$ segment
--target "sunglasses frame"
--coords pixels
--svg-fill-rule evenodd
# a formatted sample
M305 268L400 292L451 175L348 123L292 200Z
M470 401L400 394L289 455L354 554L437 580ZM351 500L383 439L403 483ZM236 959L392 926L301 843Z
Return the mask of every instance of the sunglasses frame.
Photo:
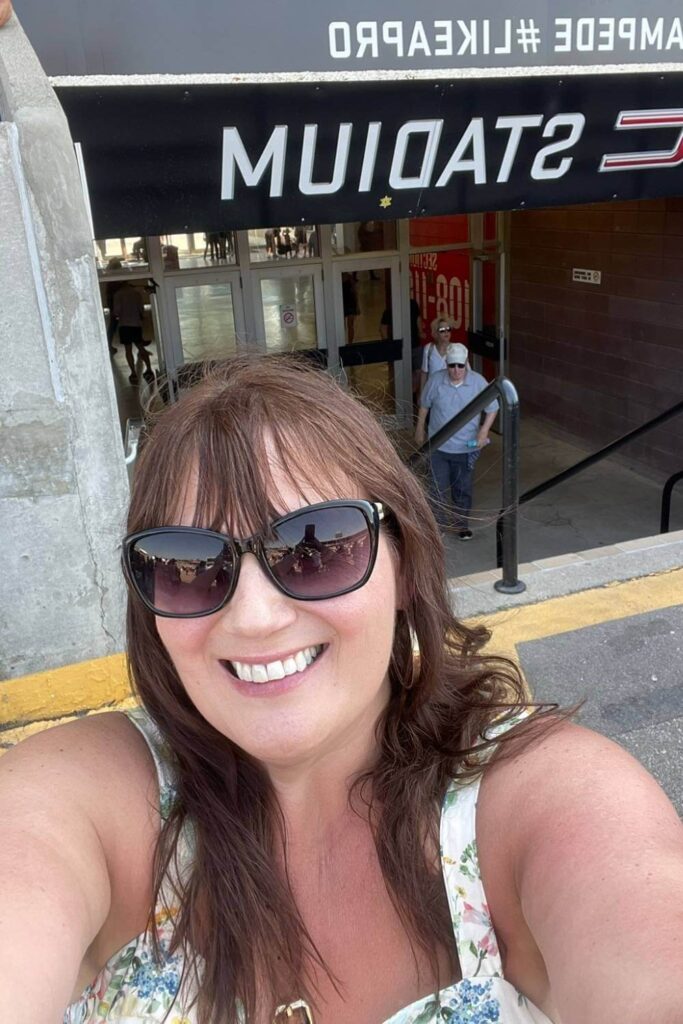
M329 600L352 592L363 587L372 574L376 560L379 542L380 525L387 515L387 510L381 502L373 502L362 499L337 499L305 506L278 517L269 524L272 529L303 513L330 508L355 508L362 513L367 525L371 544L371 549L367 567L361 579L356 583L329 596L302 596L292 593L275 576L266 558L267 547L258 533L243 540L236 539L227 534L205 528L179 525L149 528L126 535L122 542L122 568L129 588L148 610L158 617L181 619L199 618L214 614L225 607L235 592L239 578L243 554L253 554L267 577L281 594L298 601L312 601ZM216 607L205 611L181 613L158 610L142 591L136 582L130 561L131 552L135 543L144 537L178 532L204 536L219 540L232 551L235 567L233 578L225 596Z
M450 370L450 368L462 369L466 368L467 363L448 363L447 366Z

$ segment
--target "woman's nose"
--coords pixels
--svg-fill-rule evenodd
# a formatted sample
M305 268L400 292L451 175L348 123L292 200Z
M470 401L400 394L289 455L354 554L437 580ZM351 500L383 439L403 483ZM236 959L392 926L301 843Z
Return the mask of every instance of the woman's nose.
M223 612L223 620L231 632L252 636L271 634L291 624L296 617L297 612L293 601L277 589L268 577L254 555L249 553L242 555L239 577L235 591Z

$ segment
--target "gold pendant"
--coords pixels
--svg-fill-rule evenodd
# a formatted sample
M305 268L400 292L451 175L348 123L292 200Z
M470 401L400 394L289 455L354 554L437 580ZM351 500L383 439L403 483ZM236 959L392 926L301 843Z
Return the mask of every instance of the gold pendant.
M311 1009L304 1000L300 999L293 1002L279 1006L276 1010L273 1024L281 1024L282 1021L297 1018L304 1024L314 1024Z

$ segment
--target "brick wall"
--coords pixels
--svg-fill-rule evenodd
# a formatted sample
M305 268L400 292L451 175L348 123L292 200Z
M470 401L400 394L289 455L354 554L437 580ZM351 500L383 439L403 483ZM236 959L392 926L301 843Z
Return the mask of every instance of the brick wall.
M683 198L577 206L511 214L510 375L520 391L523 412L530 411L595 449L635 427L683 398ZM635 468L660 479L683 468L683 413L622 450L622 457ZM572 267L602 271L601 285L572 283Z

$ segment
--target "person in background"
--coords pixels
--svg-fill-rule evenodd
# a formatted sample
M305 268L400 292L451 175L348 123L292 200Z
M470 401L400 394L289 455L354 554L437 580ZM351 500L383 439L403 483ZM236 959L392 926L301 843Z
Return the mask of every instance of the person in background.
M110 355L115 355L117 352L114 342L118 324L114 311L114 298L116 294L122 286L122 280L110 280L106 282L104 303L109 313L107 325L107 336L109 351ZM117 272L123 270L121 258L113 257L108 260L106 270L110 272Z
M489 441L488 435L498 410L498 403L495 399L486 409L483 420L479 414L464 425L438 447L430 451L431 481L435 516L443 531L453 526L462 542L472 539L469 518L472 505L474 466L480 451ZM448 344L445 354L446 369L437 371L430 376L421 395L415 434L416 443L421 446L425 441L425 423L429 412L429 438L434 435L489 385L485 378L468 367L468 350L462 343ZM453 511L448 511L448 497L450 493Z
M342 272L342 296L343 310L346 332L346 340L348 344L353 343L355 336L355 321L360 311L359 307L357 287L355 274L352 272Z
M446 350L452 339L454 330L454 324L450 317L441 316L434 319L430 325L430 331L431 341L423 347L421 354L422 361L421 365L419 391L421 395L429 376L434 373L446 369L445 355Z
M133 258L138 261L146 261L147 259L146 244L144 238L138 238L133 245Z
M294 230L295 254L298 256L305 256L307 247L307 234L305 226L299 225Z
M118 324L119 339L125 350L126 359L130 370L129 382L135 386L138 382L136 367L136 359L133 352L135 346L137 356L142 359L145 366L144 376L146 381L154 381L154 375L149 354L145 346L142 328L144 312L144 302L141 292L129 281L124 281L119 289L115 294L113 300L113 312Z

